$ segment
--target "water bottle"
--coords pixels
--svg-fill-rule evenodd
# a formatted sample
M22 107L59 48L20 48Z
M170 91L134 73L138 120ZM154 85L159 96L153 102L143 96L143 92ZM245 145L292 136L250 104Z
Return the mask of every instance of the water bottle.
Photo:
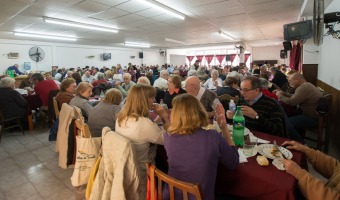
M163 99L160 99L160 104L158 105L161 105L164 109L165 110L169 109L168 108L167 104L164 103Z
M102 91L101 90L100 97L102 100L105 96L104 92Z
M241 111L241 106L237 106L237 109L235 114L233 117L233 140L236 146L243 146L244 142L244 137L245 123L245 119Z
M236 105L234 101L234 100L231 99L229 105L229 110L233 113L235 113L236 109Z

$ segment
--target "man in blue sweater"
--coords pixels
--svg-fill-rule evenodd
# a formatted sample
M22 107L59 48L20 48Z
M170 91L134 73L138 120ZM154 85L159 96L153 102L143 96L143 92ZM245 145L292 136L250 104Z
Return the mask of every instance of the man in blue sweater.
M22 75L23 73L19 71L18 67L19 69L19 65L18 64L14 64L13 66L8 67L7 71L8 70L14 70L17 75Z

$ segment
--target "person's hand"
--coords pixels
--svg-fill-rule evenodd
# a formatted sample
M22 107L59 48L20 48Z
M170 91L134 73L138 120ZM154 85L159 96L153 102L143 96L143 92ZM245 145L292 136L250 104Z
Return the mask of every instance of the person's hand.
M277 94L275 93L282 92L282 90L280 89L276 89L271 92L275 94Z
M116 88L117 87L121 86L121 82L120 81L116 81L115 84Z
M294 176L299 173L299 171L303 170L302 169L298 164L291 160L283 159L281 161L287 173L288 173Z
M282 143L282 146L286 146L287 149L291 149L303 152L304 153L309 149L308 147L302 144L295 141L284 141L286 142Z
M227 127L226 123L227 124L225 116L225 110L222 104L217 104L216 108L216 112L215 116L218 124L221 129L226 128L227 128Z
M161 105L157 104L153 104L153 108L154 112L162 118L168 117L167 114L167 113L163 107Z
M278 91L275 93L278 98L280 98L281 96L285 96L283 94L285 93L282 91Z
M248 106L241 106L241 110L243 115L250 117L250 118L255 119L256 116L258 115L256 111L252 108Z
M217 89L218 86L218 82L216 81L214 81L213 84Z
M234 113L232 111L228 110L226 111L226 115L228 119L232 119L234 115Z

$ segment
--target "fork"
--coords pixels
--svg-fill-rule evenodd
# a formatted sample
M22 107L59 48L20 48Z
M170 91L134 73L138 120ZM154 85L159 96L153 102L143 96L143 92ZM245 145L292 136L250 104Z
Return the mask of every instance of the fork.
M273 142L274 146L278 149L284 159L288 159L286 155L282 152L278 145L277 144L275 139Z

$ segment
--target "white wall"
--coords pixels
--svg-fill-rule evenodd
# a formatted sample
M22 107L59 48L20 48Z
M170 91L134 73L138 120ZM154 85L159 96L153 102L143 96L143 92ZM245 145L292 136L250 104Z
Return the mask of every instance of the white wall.
M284 49L282 45L278 45L280 46L275 46L257 47L253 47L252 50L252 59L253 61L260 60L277 60L278 62L278 64L284 64L288 65L289 63L289 51L287 52L288 56L286 59L281 59L280 56L280 50Z
M170 61L169 63L173 65L178 65L176 66L184 65L186 63L186 59L187 60L185 55L170 55Z
M313 38L309 38L311 39L307 39L305 43L303 45L303 64L318 64L319 62L320 56L319 51L320 53L320 49L319 46L315 45L314 44Z
M159 65L164 64L165 58L160 55L158 50L148 49L135 49L111 47L91 46L54 43L14 40L0 40L0 73L6 70L10 66L14 64L20 64L20 71L25 71L23 67L24 62L31 62L31 70L46 71L51 70L51 66L57 65L56 66L68 68L75 67L95 66L100 68L103 66L111 67L119 63L123 66L127 66L128 63L139 65L143 64L152 65ZM34 46L39 46L45 51L45 59L37 63L30 59L28 53L29 49ZM101 53L111 53L111 60L103 61L101 57ZM11 52L19 53L19 59L9 59L7 54ZM140 60L138 53L143 51L144 58ZM96 56L92 59L89 59L88 56ZM134 55L134 59L130 57Z
M340 90L340 53L340 41L339 39L335 39L331 36L327 36L323 38L323 43L320 47L320 61L318 73L318 79L330 85L339 90ZM325 13L333 12L337 12L340 11L340 1L336 0L338 1L332 1L330 5L326 8ZM338 24L339 25L335 26L335 30L340 30L340 25Z

